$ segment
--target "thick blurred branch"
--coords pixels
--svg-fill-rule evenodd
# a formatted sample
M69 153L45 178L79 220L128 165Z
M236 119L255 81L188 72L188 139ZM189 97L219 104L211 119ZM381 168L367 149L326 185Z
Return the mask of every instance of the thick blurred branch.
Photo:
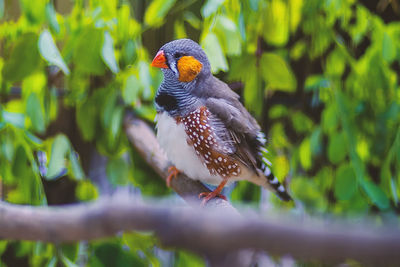
M199 209L166 207L155 204L151 205L146 205L135 203L135 199L127 197L101 199L95 203L70 205L56 208L46 207L19 206L0 202L0 238L6 239L29 240L39 240L49 242L67 242L81 240L88 240L110 236L122 231L137 230L154 231L164 245L187 249L206 254L223 255L228 252L246 248L262 249L280 255L291 255L298 258L339 262L348 259L355 259L365 263L395 264L400 262L400 232L398 228L387 229L365 228L361 226L351 226L309 223L294 221L290 223L286 220L263 220L256 218L243 218L229 212Z

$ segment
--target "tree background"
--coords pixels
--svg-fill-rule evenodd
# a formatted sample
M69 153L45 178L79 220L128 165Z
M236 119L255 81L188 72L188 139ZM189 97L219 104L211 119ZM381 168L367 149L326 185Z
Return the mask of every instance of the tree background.
M268 137L274 172L280 180L285 182L299 205L296 209L247 182L238 183L227 191L231 203L244 203L262 211L268 202L269 209L333 218L342 217L358 220L370 216L379 224L398 221L400 188L400 30L398 1L312 0L249 0L167 1L77 0L73 1L23 0L0 0L0 180L2 200L13 203L35 205L51 205L90 201L104 195L127 191L145 197L165 197L173 194L131 146L123 130L123 117L128 109L152 124L155 116L153 97L162 79L161 71L150 67L151 60L161 45L173 39L188 37L200 43L208 55L215 75L229 84L242 98L244 104L258 120ZM175 266L203 266L205 261L198 256L181 250L160 249L155 237L148 233L125 233L110 239L72 244L48 244L37 242L0 241L0 265L11 266L73 266L85 263L91 266L158 266L168 264Z

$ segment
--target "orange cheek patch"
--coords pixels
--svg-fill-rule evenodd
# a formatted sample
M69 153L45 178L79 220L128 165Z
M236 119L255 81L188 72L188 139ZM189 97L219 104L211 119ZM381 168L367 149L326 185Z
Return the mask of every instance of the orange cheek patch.
M202 63L200 62L192 56L184 56L179 59L177 63L177 67L179 72L179 80L182 82L189 82L195 79L197 76L201 71L202 67Z

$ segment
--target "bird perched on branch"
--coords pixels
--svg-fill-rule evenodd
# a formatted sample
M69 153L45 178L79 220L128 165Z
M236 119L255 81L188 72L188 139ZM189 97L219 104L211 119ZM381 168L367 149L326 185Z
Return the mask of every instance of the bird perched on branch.
M155 99L157 114L157 138L161 147L175 166L169 168L169 175L167 179L168 187L172 178L182 171L190 178L214 185L218 185L214 191L200 194L203 205L209 200L215 197L226 198L220 194L224 186L234 181L245 180L274 191L281 199L287 201L291 199L285 188L271 172L270 163L264 156L267 152L264 146L266 141L259 125L239 101L239 96L235 93L223 82L212 75L209 61L205 53L197 43L189 39L179 39L168 43L161 47L153 60L151 65L162 69L164 76L163 81L158 89Z

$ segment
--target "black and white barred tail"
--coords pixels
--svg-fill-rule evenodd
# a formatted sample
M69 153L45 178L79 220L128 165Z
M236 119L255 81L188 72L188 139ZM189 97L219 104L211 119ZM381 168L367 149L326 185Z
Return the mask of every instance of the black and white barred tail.
M266 177L269 185L274 189L279 198L285 201L289 201L293 199L291 197L288 193L285 188L274 175L270 169L269 167L264 164L262 164L262 170Z
M291 201L292 199L291 197L286 190L286 189L279 181L276 176L272 173L271 168L270 170L271 162L262 154L265 154L269 152L263 147L260 148L261 164L261 170L267 179L267 181L270 186L275 192L280 199L284 201ZM265 145L266 141L264 134L260 131L258 138L259 142Z

